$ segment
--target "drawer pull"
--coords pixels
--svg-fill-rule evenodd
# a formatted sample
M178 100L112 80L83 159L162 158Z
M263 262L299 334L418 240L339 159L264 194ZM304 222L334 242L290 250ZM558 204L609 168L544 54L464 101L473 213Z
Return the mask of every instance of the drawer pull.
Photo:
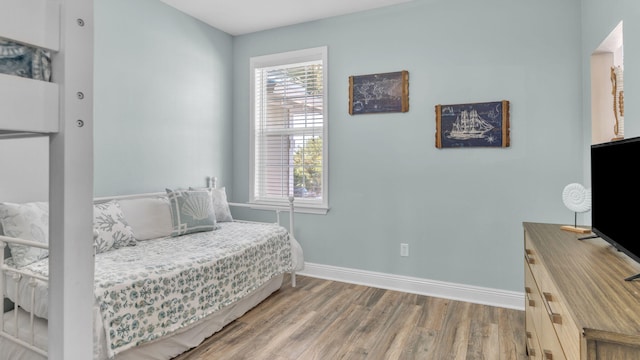
M535 264L535 262L534 258L531 257L527 254L525 254L525 258L527 263L530 264Z
M531 290L529 287L525 287L526 298L529 306L531 307L535 307L535 302L534 300L530 298Z
M530 341L532 337L531 333L530 332L526 332L527 341L526 345L528 357L534 357L536 356L535 349L530 345Z
M556 313L554 313L550 306L549 302L553 301L553 297L551 293L545 292L543 292L544 301L543 302L545 306L547 312L549 316L553 323L560 324L562 324L562 319L560 314Z
M551 351L549 350L544 350L544 359L547 360L553 360L553 356Z
M535 261L533 257L530 256L533 255L533 251L529 249L525 249L525 258L527 263L530 264L535 264Z

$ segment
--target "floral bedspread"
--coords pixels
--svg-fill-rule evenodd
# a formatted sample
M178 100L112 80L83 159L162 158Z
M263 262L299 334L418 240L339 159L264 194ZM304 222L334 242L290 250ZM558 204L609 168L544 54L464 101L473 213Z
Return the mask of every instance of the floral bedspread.
M292 270L291 246L287 230L275 224L234 222L220 223L219 230L189 234L174 238L165 238L138 242L136 246L123 248L96 255L95 279L95 294L107 336L107 350L110 358L131 347L154 340L190 324L240 299L275 276ZM36 269L32 268L35 272L46 273L46 268ZM41 266L49 262L42 261L33 265Z

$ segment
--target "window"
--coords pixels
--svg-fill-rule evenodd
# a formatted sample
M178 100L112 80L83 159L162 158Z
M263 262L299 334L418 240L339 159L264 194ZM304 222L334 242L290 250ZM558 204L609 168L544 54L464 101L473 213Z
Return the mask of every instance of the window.
M326 213L328 208L327 159L327 74L327 47L320 47L303 50L251 58L250 64L251 70L251 184L250 201L254 203L287 205L289 196L295 197L296 209L303 212Z

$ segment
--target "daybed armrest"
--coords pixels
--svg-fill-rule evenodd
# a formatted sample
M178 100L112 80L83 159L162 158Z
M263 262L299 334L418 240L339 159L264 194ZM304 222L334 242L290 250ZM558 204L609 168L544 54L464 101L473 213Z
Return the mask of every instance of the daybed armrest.
M292 245L295 244L297 245L301 253L301 249L295 238L294 231L294 215L295 211L294 204L294 197L290 195L289 199L289 207L282 206L268 205L257 204L239 203L228 202L229 206L240 207L247 208L255 210L270 211L274 211L276 215L276 220L277 224L282 225L280 219L280 212L289 212L289 233L292 241ZM296 285L296 271L295 269L291 271L291 283L294 288Z
M289 207L282 206L268 205L228 202L229 206L241 207L248 208L255 210L274 211L276 215L276 222L281 225L280 216L280 212L289 212L289 232L293 237L294 231L294 197L290 196L289 199Z
M35 247L43 249L49 249L48 244L34 241L17 238L9 237L0 235L0 246L4 246L4 243L13 243L26 246Z

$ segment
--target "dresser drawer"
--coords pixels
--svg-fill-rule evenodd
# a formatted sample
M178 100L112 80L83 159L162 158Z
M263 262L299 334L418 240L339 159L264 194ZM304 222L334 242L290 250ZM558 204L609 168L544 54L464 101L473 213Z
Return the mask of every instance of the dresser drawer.
M540 292L534 279L531 270L529 266L525 264L525 310L527 330L528 331L539 333L541 332L541 326L540 322L543 315L543 305Z
M540 358L544 360L567 360L572 359L565 356L565 353L552 323L550 318L543 317L541 323L541 331L539 335L541 351L541 355Z
M542 354L538 336L541 331L540 325L541 315L540 306L542 305L540 301L540 295L530 270L529 266L525 262L525 321L526 343L527 353L530 360L535 360L542 359L541 354Z
M526 347L527 353L529 360L542 360L539 342L536 333L532 332L527 329L526 334Z
M605 341L598 341L594 345L596 356L595 358L599 360L615 359L616 360L638 360L640 351L640 344L630 345L625 345L607 342Z
M540 298L540 309L543 319L548 318L551 325L552 332L556 334L562 345L562 349L567 359L572 360L576 360L580 358L580 350L581 332L572 318L560 294L537 255L535 247L528 241L528 237L525 237L525 259L530 269L533 280L538 287ZM548 331L540 327L538 330L542 333Z

